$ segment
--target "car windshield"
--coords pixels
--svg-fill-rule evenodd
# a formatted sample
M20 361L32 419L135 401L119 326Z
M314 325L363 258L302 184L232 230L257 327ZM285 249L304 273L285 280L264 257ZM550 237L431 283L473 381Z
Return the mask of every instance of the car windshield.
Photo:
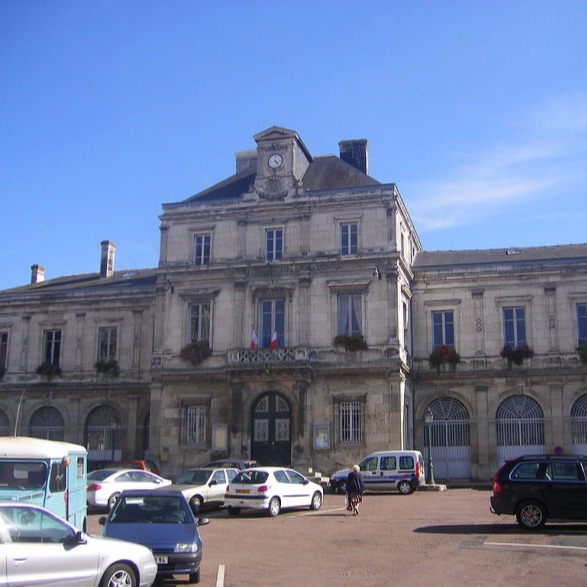
M108 524L125 523L172 524L193 522L193 518L185 501L178 496L165 495L161 496L123 496L119 498L108 520Z
M265 471L250 470L241 471L233 480L232 483L237 484L261 484L266 482L268 478L269 474Z
M210 477L212 471L205 469L195 469L186 471L179 476L177 478L173 483L176 484L188 484L201 485L206 483Z

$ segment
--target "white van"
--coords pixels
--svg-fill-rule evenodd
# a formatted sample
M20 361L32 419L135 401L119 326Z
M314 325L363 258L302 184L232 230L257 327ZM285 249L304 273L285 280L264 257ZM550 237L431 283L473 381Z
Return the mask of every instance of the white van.
M359 464L366 491L385 491L398 490L401 494L408 495L414 492L421 484L425 484L424 462L422 454L418 451L410 450L396 450L392 451L380 451L372 453L362 460ZM344 469L335 472L330 479L330 484L334 492L346 493L346 479L351 469Z

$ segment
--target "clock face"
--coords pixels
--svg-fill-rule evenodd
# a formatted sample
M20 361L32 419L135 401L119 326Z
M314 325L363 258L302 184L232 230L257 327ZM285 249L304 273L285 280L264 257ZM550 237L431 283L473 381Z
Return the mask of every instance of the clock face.
M268 159L268 164L270 168L275 169L276 169L282 166L283 162L283 158L280 154L277 153L271 154Z

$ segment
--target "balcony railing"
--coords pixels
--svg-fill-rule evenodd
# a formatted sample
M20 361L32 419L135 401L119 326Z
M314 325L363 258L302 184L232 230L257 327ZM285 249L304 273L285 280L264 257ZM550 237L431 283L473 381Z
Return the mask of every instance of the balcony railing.
M240 364L244 365L249 364L282 363L286 362L303 361L308 360L308 349L301 347L290 347L286 348L277 348L272 350L266 349L238 349L230 351L228 355L228 364Z

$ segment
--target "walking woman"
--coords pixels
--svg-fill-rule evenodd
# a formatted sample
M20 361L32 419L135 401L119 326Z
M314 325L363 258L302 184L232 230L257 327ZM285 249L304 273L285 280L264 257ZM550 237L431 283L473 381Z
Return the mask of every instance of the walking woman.
M356 464L354 464L351 471L348 475L346 483L347 510L352 511L355 516L359 515L359 507L362 500L362 496L364 492L364 486L362 476L360 472L360 467Z

